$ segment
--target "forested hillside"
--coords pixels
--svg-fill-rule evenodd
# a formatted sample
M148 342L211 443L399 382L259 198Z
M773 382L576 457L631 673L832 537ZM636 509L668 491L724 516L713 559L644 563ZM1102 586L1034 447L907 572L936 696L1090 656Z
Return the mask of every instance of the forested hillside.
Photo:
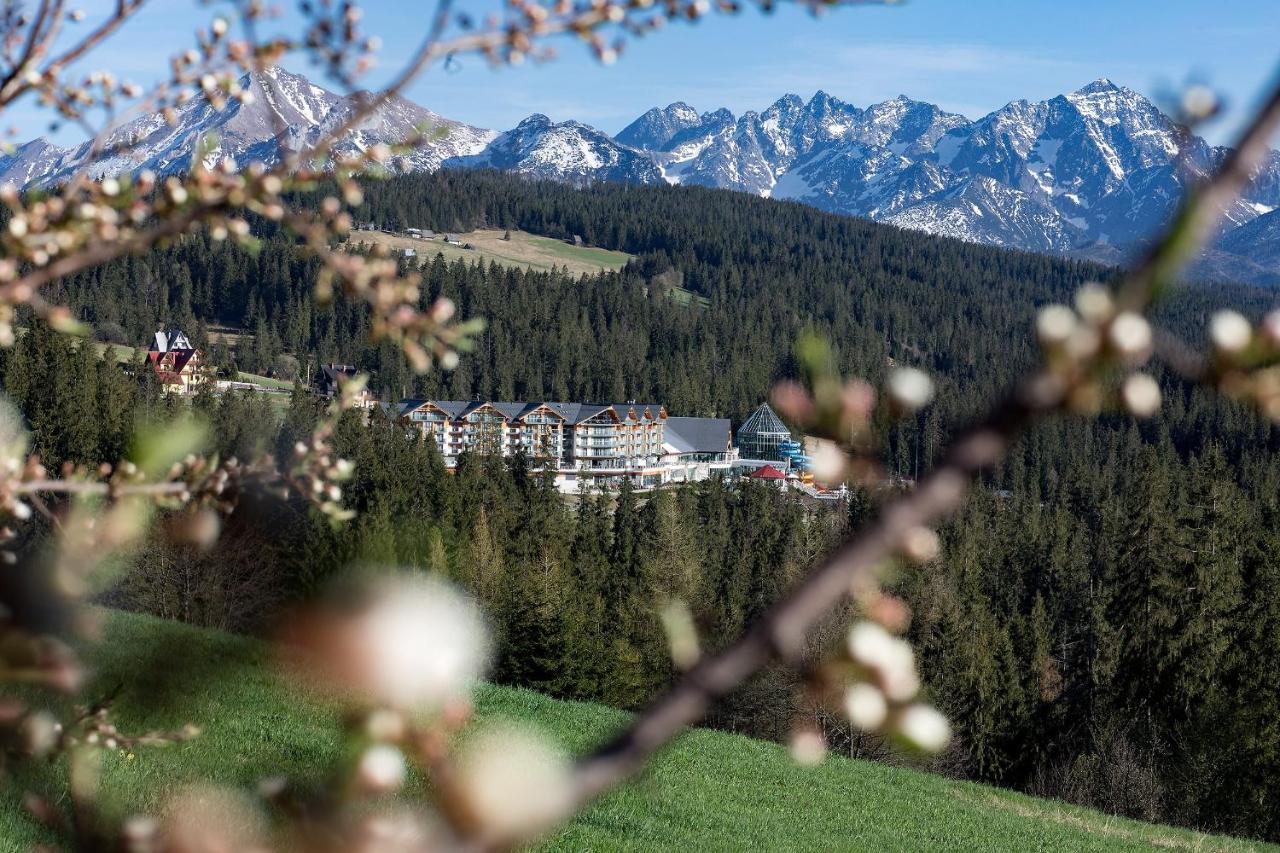
M262 371L282 352L361 364L382 393L537 399L661 399L673 413L741 417L792 369L792 344L809 327L833 341L842 371L878 379L890 359L931 370L942 380L939 402L891 434L883 453L889 467L907 478L925 470L954 427L1031 362L1033 309L1108 271L1084 264L971 246L717 190L601 186L584 191L485 173L445 173L368 185L366 214L378 222L457 230L484 225L583 238L638 256L621 274L584 278L426 260L423 303L443 293L490 323L477 348L453 373L413 378L393 349L364 346L365 314L340 298L331 309L313 304L313 267L294 259L286 238L261 225L262 249L252 255L202 237L77 276L63 284L72 306L107 336L141 343L160 321L187 326L199 343L216 323L248 331L238 351L213 345L214 361ZM932 696L956 724L959 737L938 768L1136 816L1280 839L1280 686L1273 674L1280 659L1280 433L1252 412L1166 380L1164 413L1141 424L1117 415L1051 423L1030 434L960 518L943 529L943 558L895 582L915 613L912 628ZM673 596L692 601L707 647L725 642L875 500L859 493L845 513L809 512L766 489L703 485L651 498L632 495L568 505L519 464L471 458L450 478L432 451L381 420L366 428L352 419L339 429L338 448L359 466L348 496L362 516L339 535L298 506L241 512L230 527L232 551L255 570L229 576L157 547L140 555L112 600L205 624L254 629L268 622L274 607L309 593L350 560L408 563L457 577L487 602L502 636L499 678L562 695L631 706L673 677L655 610ZM28 417L49 460L111 458L127 439L129 411L162 420L173 405L37 326L2 357L4 385ZM278 431L261 400L201 396L193 404L213 419L221 451L243 454L255 445L288 449L315 416L313 403L298 392ZM799 714L790 678L770 674L719 709L716 725L779 737ZM1230 304L1254 315L1272 303L1271 293L1247 288L1191 289L1164 305L1160 322L1192 341L1212 308ZM194 602L156 566L181 566L211 585ZM708 298L705 309L668 298L676 285Z

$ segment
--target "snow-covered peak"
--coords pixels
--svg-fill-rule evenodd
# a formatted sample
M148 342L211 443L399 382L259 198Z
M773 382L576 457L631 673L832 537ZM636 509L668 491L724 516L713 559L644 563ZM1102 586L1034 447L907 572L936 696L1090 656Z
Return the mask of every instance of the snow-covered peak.
M394 98L343 135L333 149L338 156L358 153L380 143L398 143L426 127L440 130L414 151L397 155L389 166L396 171L489 167L569 182L689 183L799 200L822 208L986 243L1077 254L1101 245L1116 249L1140 243L1168 220L1192 177L1218 165L1228 152L1183 134L1153 103L1135 91L1102 77L1073 92L1040 102L1014 101L974 121L902 95L862 108L820 90L807 99L788 93L762 110L737 115L725 108L699 113L683 100L650 109L613 138L585 124L534 114L499 134L444 118L402 98ZM95 177L149 169L163 175L189 169L193 149L212 136L218 143L205 162L276 163L347 121L369 94L338 95L284 69L272 68L244 76L241 84L255 96L247 105L236 100L217 110L203 97L180 106L174 126L158 115L144 115L112 132L107 144L123 149L105 158L83 146L65 149L38 137L0 157L0 183L21 187L57 183L81 171ZM1280 252L1265 249L1280 239L1280 154L1274 153L1257 168L1254 182L1228 211L1221 252L1280 261Z
M1091 94L1100 92L1115 91L1121 88L1116 85L1113 81L1103 75L1076 91L1077 94Z
M204 159L207 166L229 158L242 168L256 161L271 166L343 124L369 97L368 92L342 96L316 85L305 77L274 66L244 74L240 85L253 96L246 104L234 98L217 110L205 97L195 97L177 109L173 125L157 114L145 114L115 129L106 139L106 157L90 148L88 142L71 150L30 143L9 157L0 158L0 179L21 186L54 184L82 171L95 178L149 169L163 176L190 169L192 153L210 137L217 143ZM407 171L437 168L445 158L475 154L493 138L494 133L445 119L403 98L393 98L339 139L333 149L338 155L357 153L377 144L398 144L415 135L424 126L440 130L412 151L398 157L392 167Z
M615 138L619 143L640 149L654 150L663 148L674 136L683 131L696 126L701 122L701 116L685 102L675 102L664 108L652 108L621 131Z

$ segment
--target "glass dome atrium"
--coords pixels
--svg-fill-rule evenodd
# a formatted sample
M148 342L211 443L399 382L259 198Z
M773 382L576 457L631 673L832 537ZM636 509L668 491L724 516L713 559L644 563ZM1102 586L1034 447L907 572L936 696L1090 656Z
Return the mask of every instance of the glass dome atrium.
M743 422L737 433L737 441L741 458L750 459L783 461L782 445L792 440L791 432L767 403L763 404Z

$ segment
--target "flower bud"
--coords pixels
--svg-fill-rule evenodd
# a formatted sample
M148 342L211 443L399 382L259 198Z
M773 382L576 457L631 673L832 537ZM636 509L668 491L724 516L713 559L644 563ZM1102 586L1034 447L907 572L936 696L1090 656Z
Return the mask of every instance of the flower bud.
M1249 321L1240 313L1230 310L1223 310L1215 313L1210 320L1210 339L1215 349L1221 354L1231 356L1238 355L1248 347L1252 339L1253 332Z
M814 767L821 763L826 756L827 746L825 739L819 731L811 728L803 728L792 733L789 744L789 751L793 761L804 767Z
M900 544L900 551L903 557L914 563L926 563L937 558L940 552L940 541L937 533L928 527L916 526L909 530L904 535Z
M1149 356L1152 345L1152 332L1148 321L1137 312L1125 311L1116 316L1111 324L1108 337L1112 347L1126 361L1132 363L1141 363Z
M518 729L485 732L467 743L460 758L456 782L467 821L476 823L490 835L506 843L524 840L554 825L568 813L573 803L569 767L562 754L541 739Z
M1104 323L1114 315L1115 307L1110 291L1101 284L1094 282L1089 282L1080 287L1077 291L1075 297L1075 307L1081 317L1089 323L1097 325Z
M1151 377L1144 373L1134 373L1126 378L1121 389L1121 395L1126 409L1136 417L1144 418L1152 416L1158 412L1161 404L1161 393L1158 383Z
M844 698L844 708L847 716L852 724L863 731L875 731L883 724L888 714L888 704L883 693L875 686L865 683L858 683L851 686L846 692Z
M817 439L813 441L812 457L812 472L816 480L825 484L836 484L844 481L848 470L848 458L845 452L834 442L824 439Z
M901 409L910 414L931 403L935 393L934 384L927 374L915 368L896 368L888 377L888 391L893 402Z
M373 745L364 751L359 760L357 767L357 779L360 786L366 790L377 793L396 791L403 785L406 775L406 767L404 757L399 748L383 743Z
M1208 86L1201 84L1196 84L1187 88L1182 95L1182 111L1187 120L1194 122L1203 121L1213 116L1219 110L1219 100L1217 94Z
M1037 314L1036 323L1037 335L1043 346L1050 348L1058 347L1067 341L1075 330L1077 325L1077 316L1071 309L1065 306L1056 304L1043 307Z
M905 709L898 718L897 725L898 734L910 745L919 750L930 753L940 752L949 743L951 736L950 725L944 716L933 708L917 703Z

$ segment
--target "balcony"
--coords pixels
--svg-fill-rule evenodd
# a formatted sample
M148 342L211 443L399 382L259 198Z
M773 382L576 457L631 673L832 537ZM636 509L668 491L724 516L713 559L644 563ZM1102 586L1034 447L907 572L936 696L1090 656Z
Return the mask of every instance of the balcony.
M620 454L611 449L590 449L579 449L575 452L575 456L579 458L594 459L617 458L622 458Z

